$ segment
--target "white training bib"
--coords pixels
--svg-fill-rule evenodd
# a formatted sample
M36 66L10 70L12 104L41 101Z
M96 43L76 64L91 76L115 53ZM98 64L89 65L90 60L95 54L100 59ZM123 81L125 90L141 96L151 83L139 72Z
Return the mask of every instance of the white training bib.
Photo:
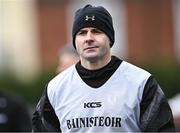
M97 88L93 88L89 86L83 81L79 75L76 70L75 65L72 66L57 76L49 83L48 88L48 97L51 104L55 111L60 123L60 127L63 132L100 132L136 132L140 131L139 123L140 111L140 104L143 92L144 87L148 78L151 77L149 73L133 65L123 61L116 71L114 73L101 87Z

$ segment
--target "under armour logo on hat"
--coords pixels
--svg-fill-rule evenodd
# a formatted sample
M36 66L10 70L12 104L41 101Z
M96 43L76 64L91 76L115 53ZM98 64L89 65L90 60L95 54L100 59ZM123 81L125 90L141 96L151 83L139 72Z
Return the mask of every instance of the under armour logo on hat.
M85 19L87 22L90 18L93 22L95 20L95 16L89 16L87 14Z

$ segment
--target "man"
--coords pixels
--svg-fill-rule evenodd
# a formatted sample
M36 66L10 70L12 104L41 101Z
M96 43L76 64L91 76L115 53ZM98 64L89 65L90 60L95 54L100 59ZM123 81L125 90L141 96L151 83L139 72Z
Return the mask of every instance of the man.
M144 131L152 132L160 131L165 132L174 131L174 124L171 110L167 102L167 100L160 87L152 75L144 70L129 63L121 60L114 56L111 56L111 48L114 43L114 30L111 16L105 8L101 7L94 7L90 5L86 5L86 6L78 10L75 15L72 32L73 40L73 45L79 54L80 60L78 63L70 67L58 75L50 81L35 111L33 121L33 131L48 131L71 132L146 132Z
M31 130L31 120L30 113L26 104L22 98L21 97L9 92L3 91L1 89L0 94L0 132L30 132Z
M78 62L79 58L79 57L75 49L70 45L66 45L60 50L59 55L59 59L57 68L56 73L58 74L63 71L70 66Z

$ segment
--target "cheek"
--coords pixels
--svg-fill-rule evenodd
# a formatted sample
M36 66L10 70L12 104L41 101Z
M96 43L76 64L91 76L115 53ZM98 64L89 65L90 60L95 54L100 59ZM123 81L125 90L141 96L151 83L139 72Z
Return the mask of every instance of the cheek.
M83 45L84 40L82 38L78 37L76 37L75 42L76 48L79 48L77 47L81 48Z
M79 46L82 45L83 41L81 38L77 37L76 36L75 42L77 48Z
M101 38L103 39L99 40L99 44L103 45L101 46L104 47L108 47L109 46L110 48L110 42L108 38Z
M76 49L76 50L79 55L81 52L80 53L81 49L81 45L80 47L81 43L80 45L79 41L75 41Z
M105 38L104 38L103 42L105 42L103 43L109 47L110 47L110 41L108 37L107 37Z

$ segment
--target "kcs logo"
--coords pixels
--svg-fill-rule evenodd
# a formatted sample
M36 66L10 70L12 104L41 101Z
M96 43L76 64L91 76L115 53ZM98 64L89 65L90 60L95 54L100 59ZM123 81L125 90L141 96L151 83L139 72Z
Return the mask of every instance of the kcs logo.
M84 103L84 108L98 108L102 106L102 103L100 102L87 102L89 103Z

